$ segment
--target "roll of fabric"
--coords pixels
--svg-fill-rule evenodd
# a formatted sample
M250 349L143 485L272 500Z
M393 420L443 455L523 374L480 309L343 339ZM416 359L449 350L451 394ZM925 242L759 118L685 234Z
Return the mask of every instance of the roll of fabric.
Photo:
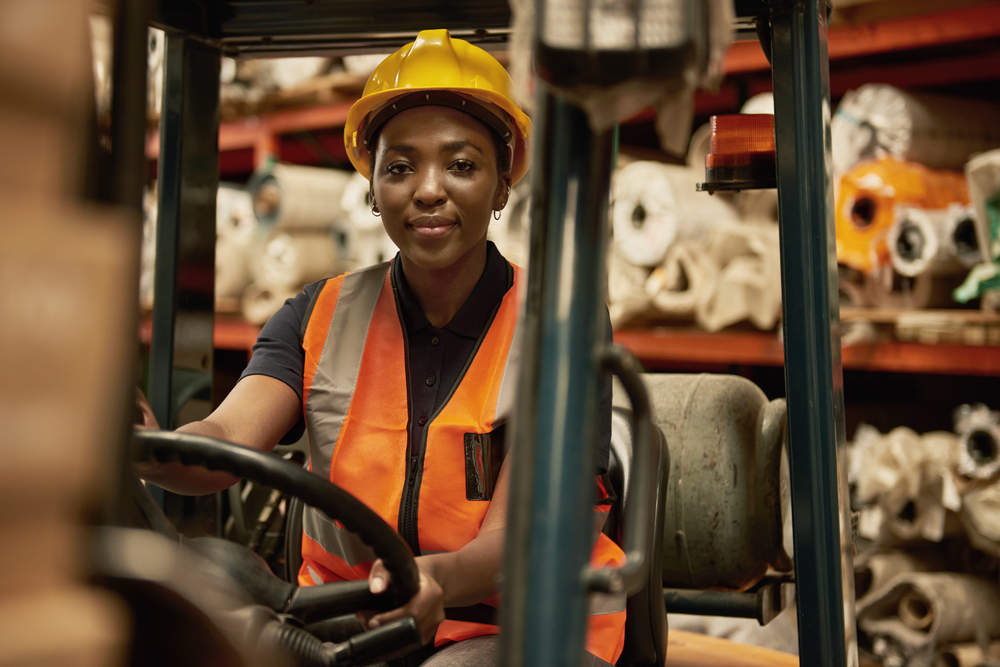
M637 266L652 268L661 264L673 240L701 237L726 222L737 221L734 208L719 199L695 190L695 184L704 177L691 168L648 161L638 161L625 166L615 175L612 191L612 226L615 244L625 260Z
M705 255L717 268L717 272L710 284L703 288L696 310L696 321L705 331L713 332L747 319L760 330L772 330L781 315L781 277L779 231L775 223L757 224L729 223L714 231L708 238Z
M214 294L216 299L239 298L250 281L249 262L249 246L231 237L219 236L216 241Z
M960 172L928 169L917 163L900 161L891 157L858 164L841 178L835 210L836 233L838 262L866 274L891 264L885 238L895 219L897 205L925 209L944 209L955 203L966 205L970 201L964 177Z
M963 405L955 413L955 429L960 439L960 445L957 450L954 463L956 472L964 477L982 480L990 480L1000 473L1000 413L991 410L983 404Z
M997 664L1000 660L1000 642L993 641L989 643L985 651L983 646L977 643L951 644L940 650L934 662L934 667L986 667Z
M967 266L957 258L959 251L955 240L955 228L958 223L955 213L948 210L929 210L897 205L894 221L887 236L887 246L892 266L897 273L909 277L925 274L932 276L966 272Z
M359 173L354 173L344 187L341 199L341 206L345 216L357 230L364 231L382 228L381 219L372 212L369 181Z
M880 550L867 553L857 558L854 563L855 581L855 603L858 608L864 606L876 597L900 575L905 573L942 571L948 569L944 558L934 552L907 552L895 550Z
M1000 258L1000 246L990 223L990 215L987 211L987 200L1000 193L1000 148L985 152L970 159L964 168L972 204L974 208L977 238L981 251L982 261L987 262Z
M505 207L500 213L499 219L491 222L488 232L489 239L493 241L503 256L514 265L521 267L527 267L529 248L531 198L530 193L530 179L522 179L512 190Z
M653 270L645 282L644 287L653 307L663 315L688 317L693 316L707 286L714 284L718 270L705 254L698 243L687 241L678 241L671 246L661 266Z
M899 159L917 162L933 168L961 169L970 155L1000 146L1000 104L924 93L909 93L884 84L868 84L845 94L831 121L833 167L835 174L843 173L859 162L885 154Z
M241 307L244 319L250 323L260 325L265 324L276 311L284 304L286 300L295 296L296 290L287 287L270 285L258 282L248 286L244 291L241 303Z
M966 270L981 262L989 261L988 255L983 251L989 243L981 243L979 238L976 208L971 204L967 205L953 204L946 211L949 242L954 249L955 256Z
M263 245L254 263L258 282L280 288L286 288L294 291L311 282L341 273L337 248L331 235L325 232L313 233L299 232L295 234L282 233L274 234Z
M254 212L258 223L272 229L283 231L300 230L326 230L344 214L341 204L345 188L351 177L348 172L341 170L283 164L273 164L253 176L248 185L253 201Z
M857 608L858 627L869 636L889 636L905 647L908 654L924 650L944 643L969 641L1000 636L1000 596L994 583L971 575L948 573L906 573L896 578L895 582Z
M994 557L1000 557L1000 486L996 481L991 484L972 489L964 495L961 513L962 524L972 546L981 551Z
M356 269L374 265L392 259L398 250L382 226L360 230L355 230L355 241L354 264Z
M651 298L645 289L645 283L650 274L648 270L630 263L624 259L616 245L612 244L607 252L608 274L608 293L607 297L610 317L613 327L617 328L637 316L651 309Z

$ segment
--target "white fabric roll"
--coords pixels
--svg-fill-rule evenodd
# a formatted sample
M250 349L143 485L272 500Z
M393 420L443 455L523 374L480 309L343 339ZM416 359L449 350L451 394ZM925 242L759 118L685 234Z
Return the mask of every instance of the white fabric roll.
M293 234L279 233L274 235L264 243L255 262L258 282L276 287L296 290L311 282L340 273L338 253L334 240L328 233L300 233Z
M226 236L219 236L216 243L215 262L215 276L214 293L216 299L240 297L250 281L248 245L239 243L236 239Z
M282 164L276 164L252 177L250 186L255 214L259 224L282 231L307 229L326 230L344 215L341 203L345 187L351 178L349 172L341 170Z
M740 109L740 113L749 114L774 114L774 97L772 92L765 92L754 96L747 100Z
M244 291L241 303L242 311L245 320L251 324L261 325L268 321L273 314L283 305L286 300L295 296L296 290L285 287L270 285L263 283L253 283Z
M986 211L986 199L1000 191L1000 148L982 153L969 160L964 169L969 189L970 199L975 210L976 231L983 262L989 262L994 257L1000 255L1000 248L991 248L992 236Z
M240 186L221 183L217 195L217 221L216 232L219 239L225 237L238 245L247 246L254 240L259 225L254 214L252 197L246 189Z
M671 246L662 265L654 269L645 283L645 290L650 295L652 304L658 311L671 316L693 316L700 300L704 298L705 287L714 284L718 269L705 254L698 243L687 241L679 241Z
M352 257L355 269L371 266L392 259L398 250L381 225L374 228L359 230L355 228L354 237L355 246Z
M341 200L341 206L346 217L357 230L363 231L383 227L380 218L372 213L370 197L370 185L368 180L359 173L355 172L344 187Z
M781 313L781 285L779 233L777 224L750 224L732 223L719 228L709 238L705 255L718 267L718 273L711 285L706 286L696 312L696 320L701 327L711 333L746 319L759 329L770 330L776 325Z
M979 226L975 207L971 205L952 204L946 211L948 239L950 247L953 249L956 260L962 265L964 269L968 269L975 265L989 259L983 254L983 249L988 245L980 241L978 229Z
M965 271L964 265L958 261L955 247L950 234L949 219L945 210L930 210L901 206L896 206L894 221L888 232L887 244L892 265L896 272L904 276L911 277L923 274L934 275L944 275Z
M501 213L498 220L491 221L487 237L493 241L503 256L514 265L527 268L530 240L530 217L531 203L529 179L523 179L511 191L507 204Z
M650 273L647 269L633 265L622 258L618 248L613 243L607 252L608 274L608 305L612 326L616 328L638 315L647 312L651 306L651 298L643 286Z
M611 215L614 241L623 259L637 266L654 267L661 263L674 240L702 237L724 223L736 221L737 217L733 208L719 199L695 190L695 185L699 180L699 173L690 168L647 161L636 161L622 168L615 176L612 188L612 210Z
M1000 105L988 102L948 97L924 93L908 93L884 84L866 84L844 96L831 122L833 167L836 174L841 174L861 160L878 156L880 151L901 159L917 162L932 168L961 168L972 154L1000 146Z

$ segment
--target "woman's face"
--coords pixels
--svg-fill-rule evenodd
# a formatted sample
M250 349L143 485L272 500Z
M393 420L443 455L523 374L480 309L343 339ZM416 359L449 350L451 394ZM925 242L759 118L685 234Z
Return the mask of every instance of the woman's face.
M380 133L373 157L375 164L371 184L373 201L380 212L386 231L405 259L422 269L446 269L479 256L476 251L484 253L488 226L494 209L506 203L510 174L498 174L494 142L488 128L465 113L448 107L424 106L402 111L385 124Z

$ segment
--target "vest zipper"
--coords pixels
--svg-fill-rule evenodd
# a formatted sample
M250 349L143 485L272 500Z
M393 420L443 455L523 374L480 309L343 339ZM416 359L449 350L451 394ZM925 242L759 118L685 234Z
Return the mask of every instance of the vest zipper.
M403 505L403 538L411 548L415 556L420 554L418 537L414 528L414 518L413 516L415 508L414 497L419 456L411 456L407 476L406 488Z

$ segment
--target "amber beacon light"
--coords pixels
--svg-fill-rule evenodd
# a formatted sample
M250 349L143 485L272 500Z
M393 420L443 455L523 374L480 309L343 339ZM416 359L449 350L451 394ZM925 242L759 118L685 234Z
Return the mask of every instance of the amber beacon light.
M774 118L773 114L733 114L712 116L710 120L711 133L710 150L705 159L706 182L697 184L697 190L711 192L717 191L737 191L747 189L776 188L776 172Z

